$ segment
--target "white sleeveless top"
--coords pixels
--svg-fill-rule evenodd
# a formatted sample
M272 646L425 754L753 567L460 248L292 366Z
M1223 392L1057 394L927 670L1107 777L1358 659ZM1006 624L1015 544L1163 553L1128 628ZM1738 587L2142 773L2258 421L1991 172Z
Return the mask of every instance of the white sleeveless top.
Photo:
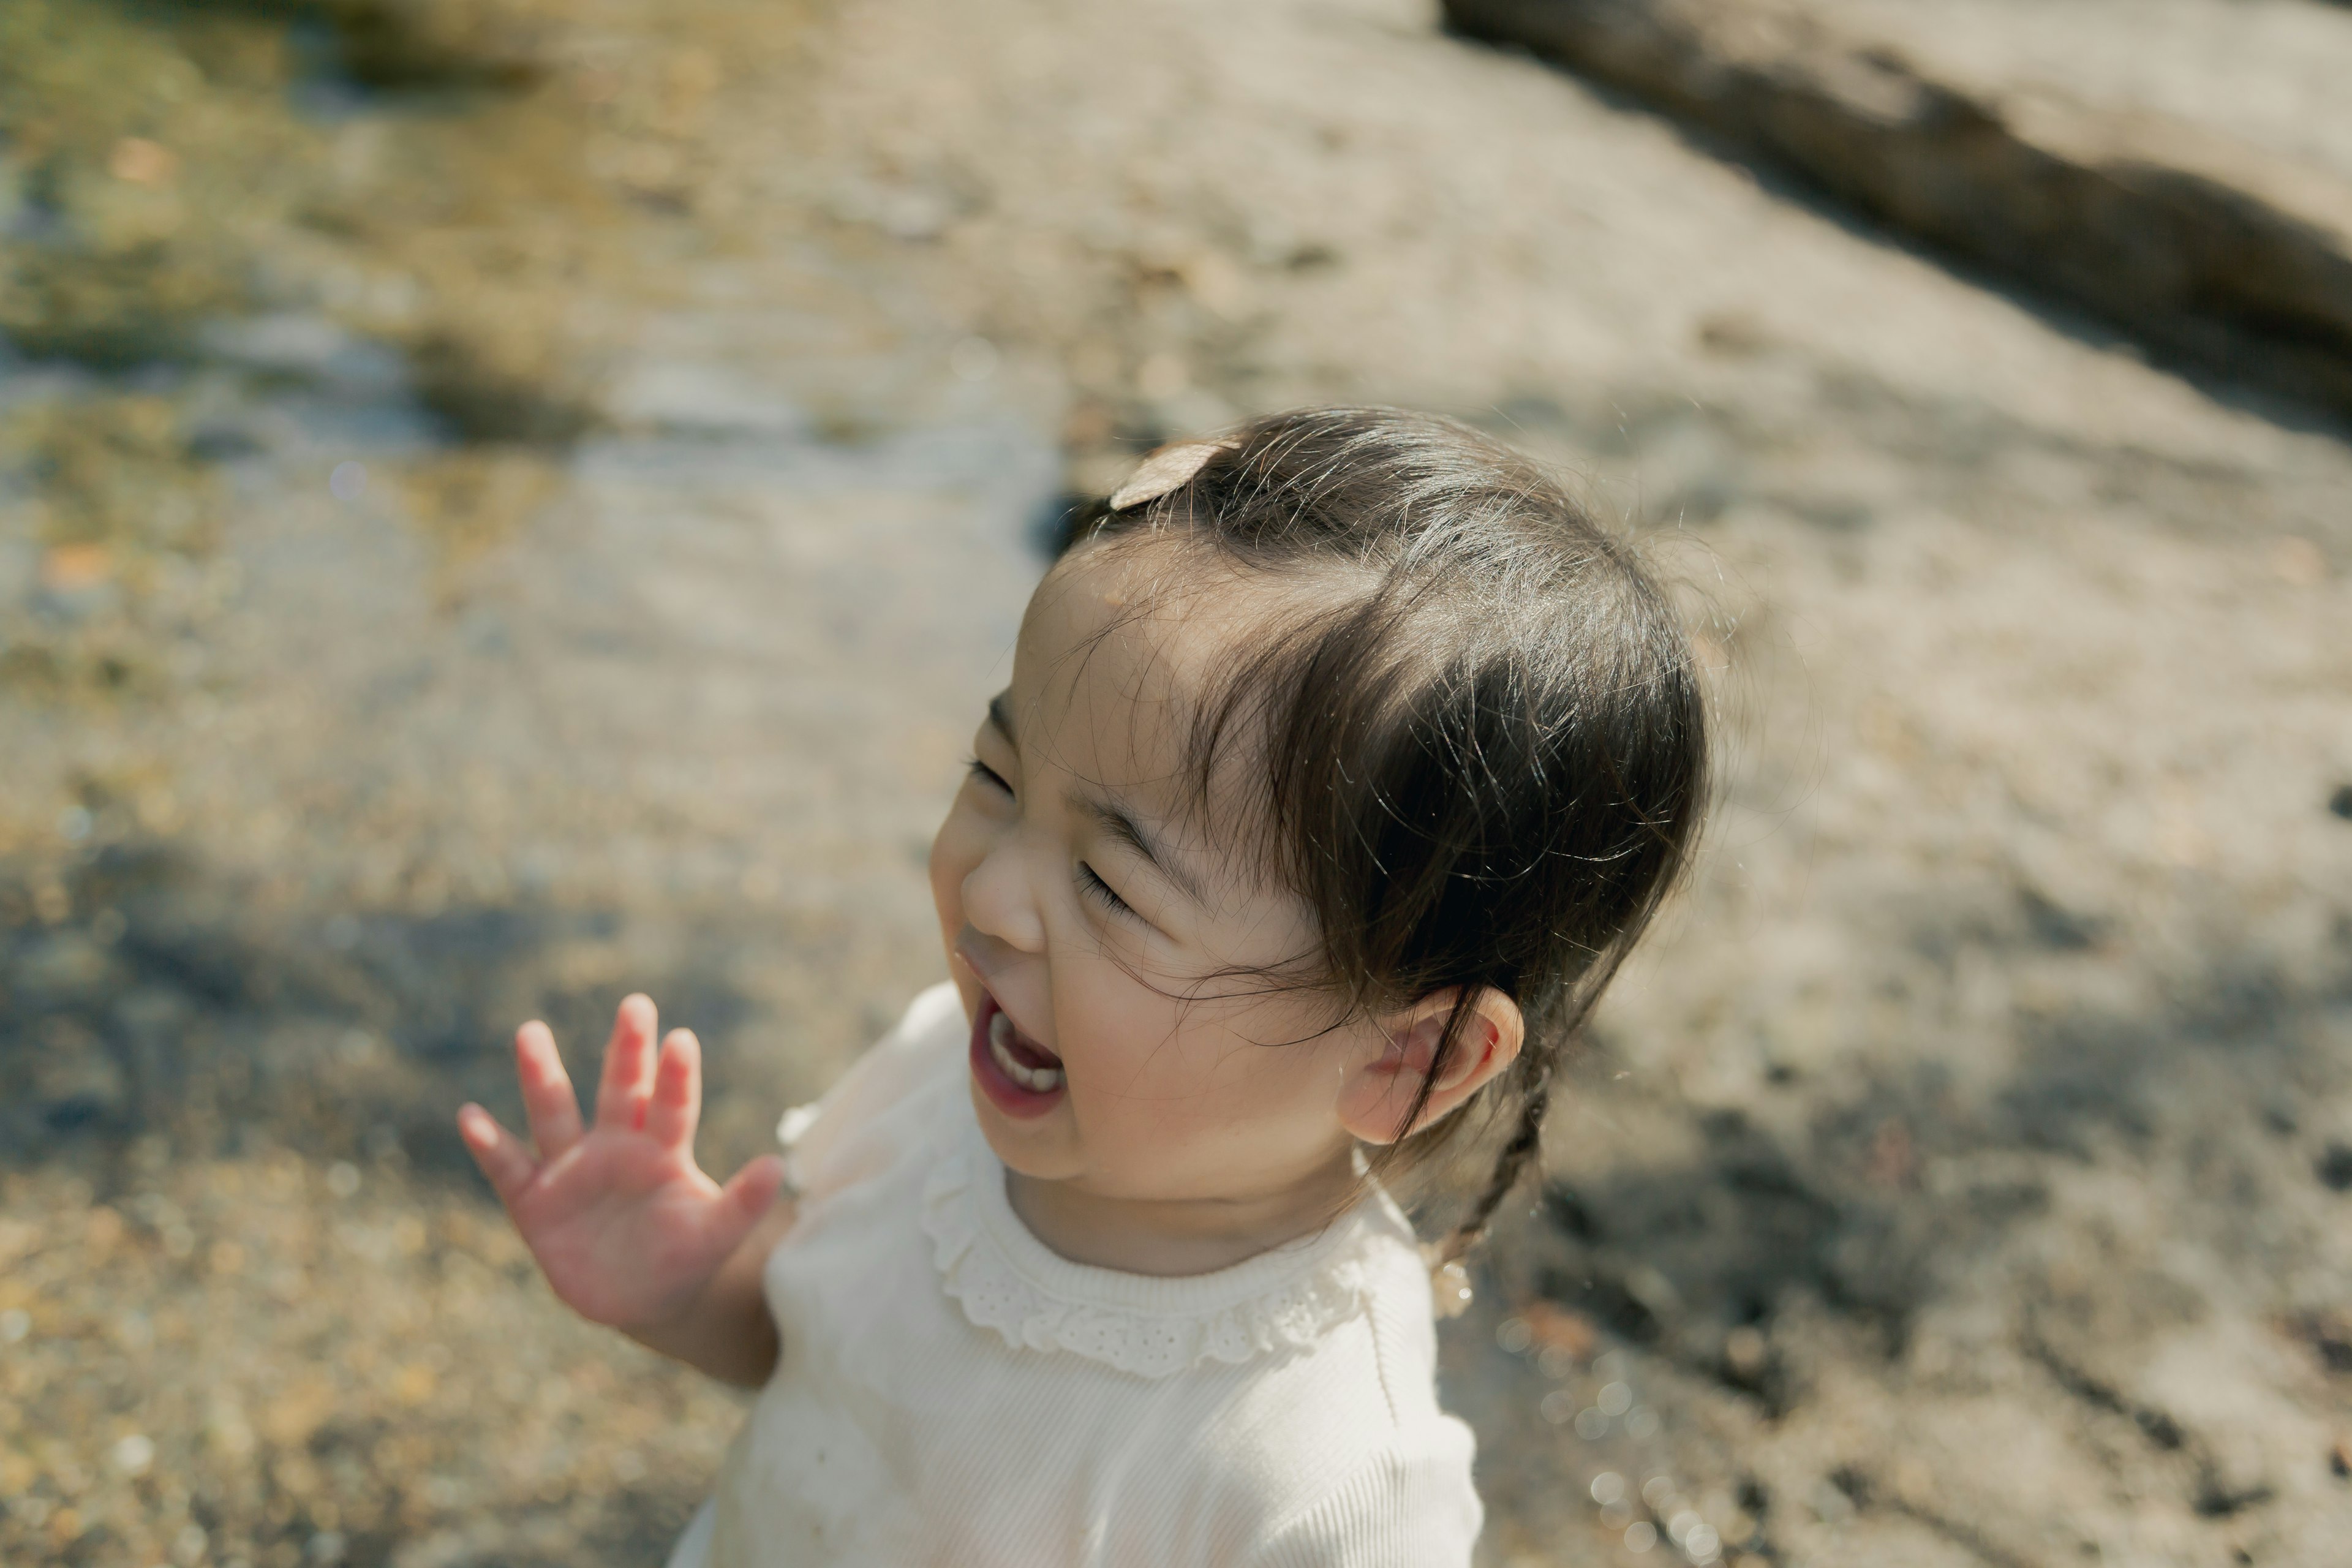
M1214 1274L1168 1279L1069 1263L1038 1242L1014 1214L968 1098L965 1018L951 985L919 994L898 1026L852 1068L817 1108L784 1119L800 1212L764 1271L783 1351L707 1502L671 1555L677 1568L1465 1568L1483 1518L1471 1481L1472 1435L1436 1406L1430 1286L1409 1223L1377 1190L1326 1230Z

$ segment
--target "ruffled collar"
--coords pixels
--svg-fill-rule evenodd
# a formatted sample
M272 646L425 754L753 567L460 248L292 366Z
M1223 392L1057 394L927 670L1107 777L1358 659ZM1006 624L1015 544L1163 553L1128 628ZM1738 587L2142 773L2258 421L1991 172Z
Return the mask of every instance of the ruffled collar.
M1005 1190L1004 1167L987 1145L966 1102L922 1189L922 1222L943 1287L974 1326L996 1331L1013 1347L1072 1353L1147 1379L1166 1377L1212 1362L1236 1363L1315 1343L1331 1330L1366 1310L1377 1258L1400 1247L1407 1258L1417 1258L1410 1223L1379 1188L1322 1232L1214 1273L1180 1278L1150 1277L1073 1263L1041 1243L1013 1210Z

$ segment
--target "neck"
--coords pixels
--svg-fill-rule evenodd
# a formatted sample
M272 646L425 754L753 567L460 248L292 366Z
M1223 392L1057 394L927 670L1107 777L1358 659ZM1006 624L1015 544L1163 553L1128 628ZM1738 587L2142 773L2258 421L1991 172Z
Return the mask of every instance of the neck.
M1176 1277L1208 1273L1235 1265L1325 1226L1352 1204L1360 1188L1349 1151L1346 1151L1292 1183L1251 1194L1193 1199L1131 1199L1102 1196L1071 1182L1042 1180L1006 1170L1007 1196L1018 1218L1052 1251L1073 1262L1141 1275Z

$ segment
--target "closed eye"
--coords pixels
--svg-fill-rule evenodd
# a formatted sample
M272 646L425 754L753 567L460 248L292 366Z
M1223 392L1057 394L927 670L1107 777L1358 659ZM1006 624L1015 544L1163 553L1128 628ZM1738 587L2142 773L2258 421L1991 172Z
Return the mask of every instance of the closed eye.
M1077 878L1080 887L1087 894L1104 905L1112 912L1139 919L1139 915L1087 865L1081 861L1077 868Z
M1003 776L983 762L975 757L968 760L968 775L971 779L991 786L1009 795L1013 793L1010 784Z

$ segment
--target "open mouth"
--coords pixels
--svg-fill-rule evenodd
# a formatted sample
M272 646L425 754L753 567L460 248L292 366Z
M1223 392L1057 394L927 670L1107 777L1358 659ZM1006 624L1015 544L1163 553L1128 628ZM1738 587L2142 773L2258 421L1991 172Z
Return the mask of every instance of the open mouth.
M1060 1058L1022 1033L992 996L985 994L973 1026L971 1055L972 1073L992 1102L1010 1116L1024 1117L1041 1115L1061 1100L1066 1079Z

